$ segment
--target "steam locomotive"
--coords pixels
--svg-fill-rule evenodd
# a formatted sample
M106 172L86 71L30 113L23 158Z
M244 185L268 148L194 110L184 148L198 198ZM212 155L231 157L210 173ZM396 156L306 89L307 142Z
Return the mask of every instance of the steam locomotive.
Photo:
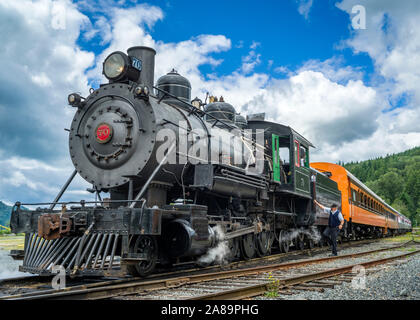
M69 276L123 276L128 274L146 276L153 272L157 264L167 266L196 261L209 250L223 241L229 246L228 260L249 259L270 254L273 247L287 253L291 244L299 249L316 245L311 233L322 231L328 223L328 215L314 207L313 200L317 199L326 206L341 202L341 192L329 173L310 168L309 148L314 145L290 127L265 120L265 114L239 115L231 104L214 97L204 101L196 98L191 102L191 83L174 70L161 77L154 86L155 49L147 47L132 47L126 52L113 52L103 62L103 73L109 81L90 93L85 99L75 92L68 96L69 105L74 107L75 113L69 132L69 151L75 170L49 207L27 210L18 201L13 208L11 218L12 232L25 232L25 252L14 252L14 256L23 255L21 271L42 275L49 275L54 272L54 266L63 266ZM96 195L96 201L60 202L62 196L77 173L93 186L90 191ZM354 238L357 233L348 220L343 231L343 237ZM291 230L297 231L295 237L291 237Z

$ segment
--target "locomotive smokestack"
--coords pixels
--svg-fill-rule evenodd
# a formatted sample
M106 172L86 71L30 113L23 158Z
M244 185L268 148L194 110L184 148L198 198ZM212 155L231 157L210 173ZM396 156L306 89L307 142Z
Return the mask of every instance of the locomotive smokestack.
M153 88L154 82L154 76L155 58L156 52L153 48L142 46L135 46L137 47L132 47L127 50L127 54L132 57L134 57L141 61L141 70L139 78L136 82L140 83L139 84L147 86L150 90Z

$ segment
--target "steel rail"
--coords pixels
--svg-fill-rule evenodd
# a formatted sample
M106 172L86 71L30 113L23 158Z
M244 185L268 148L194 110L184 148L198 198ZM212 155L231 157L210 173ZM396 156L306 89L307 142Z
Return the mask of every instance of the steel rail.
M213 270L220 270L220 268L235 268L261 261L269 261L296 256L309 254L310 255L330 250L325 246L322 247L317 247L310 249L292 251L285 253L277 253L272 255L261 257L253 258L249 260L243 260L232 262L227 265L217 265L205 267L198 267L175 271L158 273L151 275L147 278L135 277L126 278L124 279L110 280L68 287L64 290L75 290L85 288L110 285L141 280L150 280L151 278L172 277L194 272L207 272ZM0 289L2 285L14 284L18 284L22 282L36 282L43 283L45 279L51 280L52 275L48 277L35 275L30 276L25 276L0 279ZM40 291L32 292L28 292L16 295L0 296L0 300L7 298L18 297L18 296L23 297L40 294L51 293L59 291L55 289L46 289ZM376 242L383 239L379 238L380 239L367 239L349 242L338 245L339 248L354 246Z
M169 278L197 272L209 272L212 270L220 271L220 268L236 268L261 261L269 261L296 256L309 254L310 255L330 250L326 246L309 249L291 251L287 253L279 253L267 256L254 258L249 260L243 260L232 262L227 265L217 265L205 267L199 267L173 271L157 273L150 276L147 279L139 277L134 277L122 279L102 281L98 282L71 286L61 290L69 290L67 291L91 288L101 286L106 286L140 280L146 281L152 278L159 278L167 276ZM50 282L52 277L38 276L34 275L32 276L25 276L14 278L6 278L0 280L0 286L10 284L18 284L22 282L38 282L42 284L46 278ZM55 293L59 291L55 289L47 289L33 292L27 292L19 294L0 296L0 300L9 299L20 297L26 297L44 294ZM376 242L382 239L365 239L356 241L348 242L339 245L338 248L349 247Z
M0 279L0 288L2 285L9 284L15 284L23 282L41 282L39 281L46 277L44 277L37 275L31 275L27 276L21 276L17 277Z
M139 281L133 281L112 285L87 287L83 285L76 289L69 288L59 291L51 292L47 293L43 292L39 292L33 295L19 295L4 297L0 297L0 299L9 300L55 299L105 299L117 296L128 295L146 291L152 291L176 287L187 284L191 284L215 280L231 278L268 272L311 264L321 263L326 261L330 261L367 255L374 253L396 249L403 247L412 242L412 240L398 245L390 247L338 256L326 257L315 259L308 259L296 261L234 270L221 271L196 275L182 276L173 278L147 281L143 280Z
M355 266L362 266L366 268L407 257L415 254L420 253L420 249L415 251L395 256L354 264L342 267L334 268L319 272L279 280L279 290L290 288L292 286L316 280L318 280L340 275L351 272ZM186 299L187 300L238 300L262 295L269 290L271 283L267 281L267 283L260 284L219 292L199 296Z

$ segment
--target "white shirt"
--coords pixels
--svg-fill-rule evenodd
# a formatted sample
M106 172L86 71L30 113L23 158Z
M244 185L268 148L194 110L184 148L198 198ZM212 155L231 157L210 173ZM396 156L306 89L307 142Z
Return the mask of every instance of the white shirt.
M329 208L324 208L324 212L326 213L333 214L338 211L338 217L340 221L340 222L344 220L341 212L337 210L335 212L331 212L333 211Z

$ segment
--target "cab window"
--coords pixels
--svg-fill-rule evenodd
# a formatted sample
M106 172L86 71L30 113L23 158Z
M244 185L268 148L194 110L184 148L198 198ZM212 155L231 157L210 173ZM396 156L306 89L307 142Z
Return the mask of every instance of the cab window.
M300 163L299 150L299 142L295 140L294 143L294 147L295 163L296 167L300 167Z
M279 150L280 161L284 163L285 164L289 164L290 159L290 152L288 147L280 147Z
M303 167L309 167L308 154L308 149L305 147L301 145L300 148L299 156L300 158L300 166Z

